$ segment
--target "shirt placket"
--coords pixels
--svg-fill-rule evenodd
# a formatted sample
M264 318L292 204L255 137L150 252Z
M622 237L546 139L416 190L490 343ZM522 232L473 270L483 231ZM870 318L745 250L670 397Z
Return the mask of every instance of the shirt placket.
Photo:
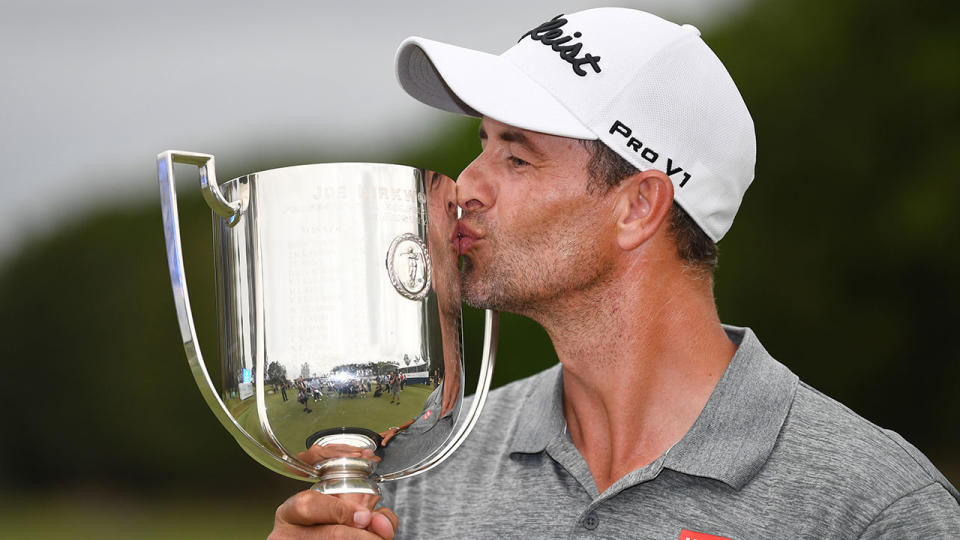
M580 484L588 498L588 503L579 514L569 530L568 539L580 538L609 537L614 531L604 530L603 524L605 516L608 520L612 516L604 512L604 503L614 498L625 489L655 479L662 470L667 453L648 465L630 473L619 480L602 494L599 493L589 467L565 432L555 437L546 447L545 452Z

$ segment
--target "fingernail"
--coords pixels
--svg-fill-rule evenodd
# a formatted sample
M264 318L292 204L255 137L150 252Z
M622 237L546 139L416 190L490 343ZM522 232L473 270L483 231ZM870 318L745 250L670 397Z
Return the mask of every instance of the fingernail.
M355 525L360 528L364 528L370 523L371 519L371 512L367 510L360 510L355 512L353 517Z

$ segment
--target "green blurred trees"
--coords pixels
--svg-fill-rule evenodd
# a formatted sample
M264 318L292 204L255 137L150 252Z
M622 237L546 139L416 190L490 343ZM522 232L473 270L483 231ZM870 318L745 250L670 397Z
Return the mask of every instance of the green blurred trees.
M960 353L955 328L960 318L960 245L960 188L955 167L960 153L960 24L960 5L953 2L839 2L819 1L760 2L738 22L708 38L739 84L755 119L758 139L757 175L728 239L722 242L717 294L723 320L754 326L770 351L809 382L874 421L895 429L931 453L956 460L960 433L960 408L953 399L960 391Z
M773 354L806 380L875 422L899 431L929 454L956 481L960 415L960 350L954 328L960 319L960 188L955 171L960 149L960 18L956 3L846 2L784 0L758 3L727 26L706 36L737 82L758 126L757 178L728 237L722 241L716 295L724 321L753 327ZM202 485L258 488L272 476L248 459L212 417L193 385L179 340L167 277L158 203L149 200L139 206L99 212L23 249L0 270L0 351L6 379L0 405L8 413L0 453L0 481L10 487L85 482L155 486ZM196 196L181 201L187 267L200 339L206 357L215 359L216 327L213 303L209 213ZM504 314L495 385L534 372L556 361L543 330L529 320ZM418 153L392 160L432 168L454 176L478 150L474 121L454 121ZM318 158L306 151L263 159L220 175L314 161ZM468 334L468 350L480 337Z
M287 380L287 375L286 368L282 366L279 362L274 361L269 364L265 377L266 382L275 386L285 384Z

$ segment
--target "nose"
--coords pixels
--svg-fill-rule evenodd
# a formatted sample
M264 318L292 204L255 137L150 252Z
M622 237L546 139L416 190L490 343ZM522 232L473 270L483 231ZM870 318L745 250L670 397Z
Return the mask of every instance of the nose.
M492 207L496 200L497 192L497 187L484 151L461 172L457 180L457 193L458 205L467 213L475 213L482 212Z

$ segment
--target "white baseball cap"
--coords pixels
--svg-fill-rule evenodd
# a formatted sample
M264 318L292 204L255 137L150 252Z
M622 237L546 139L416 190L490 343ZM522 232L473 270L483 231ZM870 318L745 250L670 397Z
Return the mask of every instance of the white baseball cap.
M729 73L692 25L677 25L645 12L624 8L598 8L555 17L523 35L516 44L499 56L418 37L406 38L397 50L396 67L400 85L412 96L426 104L446 111L473 116L486 116L512 126L553 135L601 141L640 170L659 169L669 176L675 185L675 200L715 242L729 230L744 193L754 177L756 145L753 121Z

